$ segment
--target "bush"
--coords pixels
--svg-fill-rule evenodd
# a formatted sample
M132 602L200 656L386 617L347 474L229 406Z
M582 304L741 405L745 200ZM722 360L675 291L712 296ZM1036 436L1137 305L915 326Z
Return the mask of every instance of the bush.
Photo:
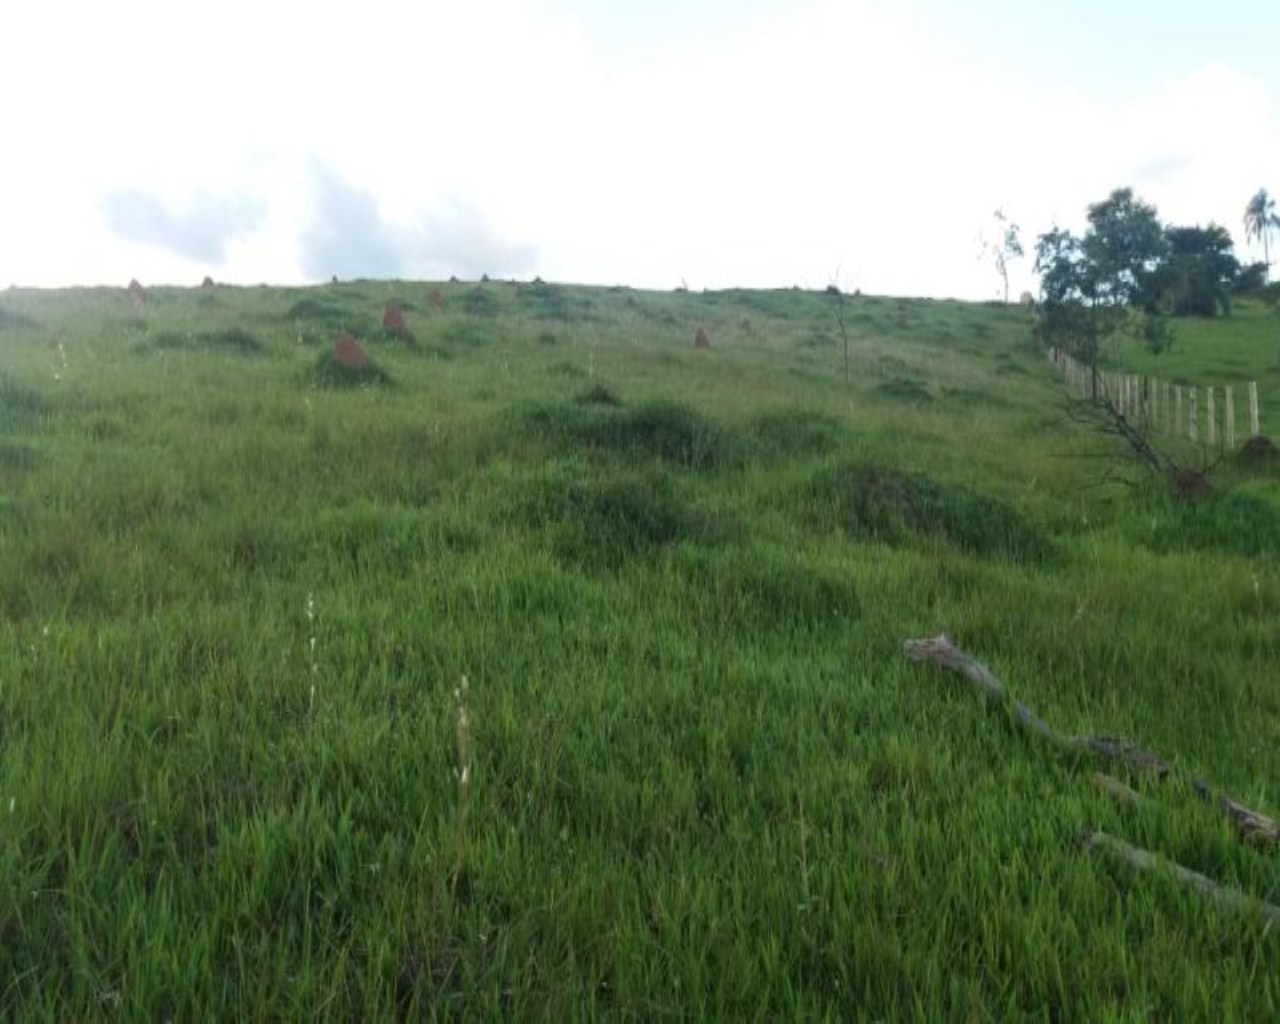
M656 400L626 411L592 410L567 406L543 406L524 413L523 424L526 431L575 449L583 446L608 451L634 459L658 459L692 469L706 470L737 464L741 461L741 449L732 436L709 419L680 404Z
M25 315L0 305L0 330L15 329L21 327L34 326L35 321Z
M760 449L768 454L789 457L813 456L829 453L837 448L843 435L843 428L837 420L824 414L799 409L761 414L750 422L748 430Z
M723 633L752 637L769 633L810 635L845 625L861 617L861 606L851 579L800 560L767 555L757 551L730 549L719 551L682 551L674 563L691 585L690 609L707 625Z
M607 385L601 382L597 382L577 397L578 403L618 407L623 403L615 392Z
M1280 507L1253 495L1226 493L1209 495L1196 502L1171 504L1164 515L1156 519L1154 527L1146 542L1148 547L1159 553L1198 551L1207 550L1253 558L1276 558L1280 553Z
M914 405L929 403L933 401L933 397L922 382L913 378L895 377L876 386L874 390L877 396Z
M44 420L51 416L54 408L52 401L38 392L22 384L8 372L1 372L0 377L0 430L14 433L35 429Z
M517 481L507 505L507 518L549 534L555 556L564 564L616 571L633 559L650 557L659 550L682 542L709 542L716 538L711 522L688 505L665 474L658 472L594 477L581 462L555 463L534 479Z
M370 359L364 366L358 367L347 366L337 361L330 350L326 350L316 361L309 373L308 380L312 386L327 389L343 389L376 386L392 386L393 379Z
M889 467L868 463L850 463L818 474L808 485L804 494L812 524L821 529L836 529L854 537L872 539L896 546L934 537L972 554L1034 563L1044 561L1053 553L1048 539L1012 507L957 485L944 484L918 473L908 473Z

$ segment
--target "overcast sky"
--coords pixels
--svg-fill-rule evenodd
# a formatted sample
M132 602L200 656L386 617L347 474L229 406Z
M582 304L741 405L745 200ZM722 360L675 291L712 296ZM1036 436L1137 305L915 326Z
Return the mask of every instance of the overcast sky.
M1246 202L1261 187L1280 197L1280 0L643 0L362 0L361 4L243 0L196 4L179 0L0 0L0 286L122 283L299 282L358 277L511 277L652 287L841 286L878 294L994 297L999 281L977 252L997 207L1022 227L1029 258L1014 266L1014 292L1028 285L1034 236L1054 225L1080 229L1087 204L1129 185L1170 223L1221 223L1235 234L1239 256L1261 259L1261 247L1245 245L1241 220Z

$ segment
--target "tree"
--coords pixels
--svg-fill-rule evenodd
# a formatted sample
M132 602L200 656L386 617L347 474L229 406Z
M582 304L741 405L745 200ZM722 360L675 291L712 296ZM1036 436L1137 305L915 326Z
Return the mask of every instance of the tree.
M1135 198L1130 188L1115 189L1107 199L1088 207L1089 227L1082 241L1083 255L1093 267L1097 280L1097 302L1105 306L1123 306L1146 297L1154 275L1166 251L1164 236L1155 208Z
M1037 308L1035 333L1044 346L1062 349L1092 368L1096 371L1101 336L1096 298L1096 283L1093 269L1085 258L1082 241L1064 229L1055 228L1038 237L1034 269L1041 279L1041 301Z
M1225 228L1211 224L1207 227L1166 227L1164 234L1167 256L1153 279L1152 289L1160 307L1175 316L1212 316L1220 310L1224 316L1230 314L1230 293L1242 270L1234 255L1232 238Z
M1169 247L1154 208L1135 198L1130 188L1114 190L1107 200L1088 206L1089 225L1081 239L1059 228L1038 238L1035 269L1041 276L1042 301L1037 316L1036 333L1043 344L1060 347L1095 370L1095 381L1099 353L1104 340L1124 334L1135 336L1155 354L1169 348L1174 337L1158 301L1161 269Z
M1262 239L1264 251L1264 263L1270 268L1269 247L1269 236L1271 232L1280 228L1280 217L1276 213L1275 201L1263 187L1252 197L1246 208L1244 219L1247 240Z
M1011 261L1023 257L1024 252L1020 237L1020 227L1015 223L1010 222L1002 210L997 209L992 215L996 223L997 235L996 241L985 237L981 240L981 257L991 259L1003 283L1004 302L1007 304L1009 300L1008 266Z

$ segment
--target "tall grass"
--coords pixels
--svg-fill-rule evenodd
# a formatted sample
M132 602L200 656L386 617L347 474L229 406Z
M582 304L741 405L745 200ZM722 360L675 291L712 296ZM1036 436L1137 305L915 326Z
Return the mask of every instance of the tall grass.
M902 660L901 640L947 630L1060 729L1128 735L1264 811L1280 812L1279 482L1269 469L1223 466L1205 503L1182 506L1160 487L1099 487L1099 444L1060 416L1058 385L1015 308L858 297L850 301L852 392L824 296L796 291L662 294L572 287L364 282L309 290L220 288L215 306L195 292L157 289L139 322L123 292L7 292L0 303L0 1016L16 1019L1175 1019L1266 1020L1280 1015L1280 942L1256 921L1210 905L1163 879L1117 876L1078 847L1083 828L1100 827L1258 897L1280 902L1280 861L1237 843L1208 807L1176 796L1127 813L951 680ZM388 298L414 305L419 346L375 349L392 387L320 387L312 372L338 329L374 338ZM1228 343L1193 324L1179 335L1177 357L1210 368ZM1232 357L1264 374L1267 340L1244 336ZM691 350L700 323L717 347Z

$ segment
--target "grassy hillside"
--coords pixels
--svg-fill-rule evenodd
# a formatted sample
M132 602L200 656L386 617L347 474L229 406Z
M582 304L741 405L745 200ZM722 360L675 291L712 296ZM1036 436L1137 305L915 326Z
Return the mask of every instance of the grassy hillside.
M1107 444L1064 417L1060 390L1019 308L860 297L848 301L849 385L833 298L799 291L664 294L548 285L357 283L310 289L155 289L141 311L121 289L0 294L0 1017L155 1019L1271 1019L1280 1014L1280 938L1255 916L1220 908L1159 875L1129 876L1082 850L1080 833L1099 827L1259 898L1280 902L1280 858L1238 843L1224 821L1182 789L1125 777L1154 798L1137 811L1120 808L1088 782L1091 766L1038 747L955 678L903 660L901 641L948 631L1056 728L1127 736L1266 813L1280 814L1280 476L1224 464L1213 496L1186 506L1153 481L1102 485ZM1189 324L1164 362L1192 380L1231 358L1280 399L1274 339L1259 311L1240 310L1241 337ZM330 343L344 329L360 337L374 365L355 381L331 363ZM412 335L383 335L382 310L400 302Z

